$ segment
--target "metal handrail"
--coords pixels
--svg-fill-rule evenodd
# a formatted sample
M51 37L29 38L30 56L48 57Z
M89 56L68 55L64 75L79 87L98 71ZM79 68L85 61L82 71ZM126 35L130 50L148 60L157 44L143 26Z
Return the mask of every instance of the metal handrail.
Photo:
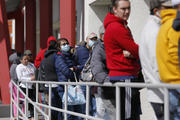
M26 113L24 114L20 108L19 105L19 93L20 91L23 96L24 96L25 102L26 100L33 105L36 110L37 110L48 119L48 116L35 104L36 103L32 101L21 89L14 81L11 81L11 85L12 86L14 85L17 89L17 96L18 100L17 98L17 104L15 101L12 96L11 97L12 103L15 104L15 105L18 110L18 111L17 111L19 115L19 110L20 111L24 118L28 120L27 115L26 117ZM12 110L11 112L11 120L12 118ZM11 93L12 95L12 87L11 87ZM27 109L27 107L24 108ZM18 119L19 119L19 118L17 115ZM26 107L26 104L25 105ZM36 114L36 111L35 112Z
M169 102L168 89L180 89L180 84L168 84L164 83L156 84L138 83L127 83L119 82L112 84L113 83L108 83L100 84L93 82L61 82L43 81L21 81L27 84L29 83L33 83L36 84L36 95L38 94L38 86L37 84L45 84L49 85L49 100L51 96L52 83L53 84L60 85L64 85L65 87L65 93L66 97L65 102L65 109L62 109L54 107L51 106L51 100L48 106L37 102L37 100L33 103L37 106L42 106L49 109L49 119L51 118L50 113L51 110L55 110L61 112L63 112L65 116L64 115L65 120L67 120L67 116L65 115L70 114L76 116L78 116L84 118L88 120L89 119L97 120L101 120L103 119L93 117L89 115L89 87L92 86L109 87L115 87L116 89L116 120L120 120L121 117L119 113L120 113L121 109L120 111L120 87L124 87L139 88L149 88L158 89L160 88L164 90L164 107L165 105L164 113L165 117L164 115L165 120L169 120ZM67 110L67 89L68 85L79 85L86 86L86 115L83 114L70 111Z

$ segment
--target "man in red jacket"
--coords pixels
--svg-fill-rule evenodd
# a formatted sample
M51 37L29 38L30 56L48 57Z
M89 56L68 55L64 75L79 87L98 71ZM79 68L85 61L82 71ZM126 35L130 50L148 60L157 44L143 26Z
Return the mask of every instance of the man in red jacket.
M56 41L56 38L52 36L50 36L47 41L47 48L40 50L40 51L36 57L35 61L34 61L36 69L37 68L39 68L40 64L44 57L44 54L47 49L49 46L49 42L52 41Z
M134 41L130 30L127 25L127 21L129 17L130 13L130 1L128 0L112 0L112 12L108 13L106 17L105 16L104 25L105 29L104 40L105 50L106 54L107 66L109 70L109 77L111 82L125 82L129 83L132 82L136 82L138 81L137 77L140 69L138 52L138 46ZM137 89L125 88L121 88L121 119L124 120L139 120L139 115L138 111L140 110L139 105L140 107L139 92Z

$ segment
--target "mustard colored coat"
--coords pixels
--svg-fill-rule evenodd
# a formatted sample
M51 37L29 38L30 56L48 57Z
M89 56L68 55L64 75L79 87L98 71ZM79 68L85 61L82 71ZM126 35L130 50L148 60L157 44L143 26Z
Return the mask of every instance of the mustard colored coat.
M178 42L180 38L180 32L175 31L172 27L173 22L176 16L177 10L175 9L167 9L161 11L161 15L162 21L161 20L162 25L161 25L157 40L157 44L156 53L158 66L159 70L160 78L163 82L167 83L171 83L180 84L180 70L178 58Z

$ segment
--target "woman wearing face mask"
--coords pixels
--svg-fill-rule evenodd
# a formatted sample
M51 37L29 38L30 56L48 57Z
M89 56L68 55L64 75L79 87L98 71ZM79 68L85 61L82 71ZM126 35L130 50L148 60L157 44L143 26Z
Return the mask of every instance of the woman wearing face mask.
M56 72L58 77L58 81L61 82L68 82L70 80L71 82L75 82L74 73L72 73L77 71L77 69L73 54L71 52L71 48L67 39L66 38L62 38L58 40L57 39L58 47L59 51L55 57L55 64ZM79 105L68 105L68 110L76 112L82 113L82 112ZM64 86L60 85L59 87L58 85L58 94L62 100L62 98L64 93ZM83 119L75 116L69 115L68 115L68 120L81 120Z

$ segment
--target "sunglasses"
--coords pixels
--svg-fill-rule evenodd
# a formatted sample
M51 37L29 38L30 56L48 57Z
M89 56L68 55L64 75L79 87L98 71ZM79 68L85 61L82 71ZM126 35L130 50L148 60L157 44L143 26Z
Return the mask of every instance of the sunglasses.
M66 46L64 45L69 45L69 43L64 43L60 45Z

